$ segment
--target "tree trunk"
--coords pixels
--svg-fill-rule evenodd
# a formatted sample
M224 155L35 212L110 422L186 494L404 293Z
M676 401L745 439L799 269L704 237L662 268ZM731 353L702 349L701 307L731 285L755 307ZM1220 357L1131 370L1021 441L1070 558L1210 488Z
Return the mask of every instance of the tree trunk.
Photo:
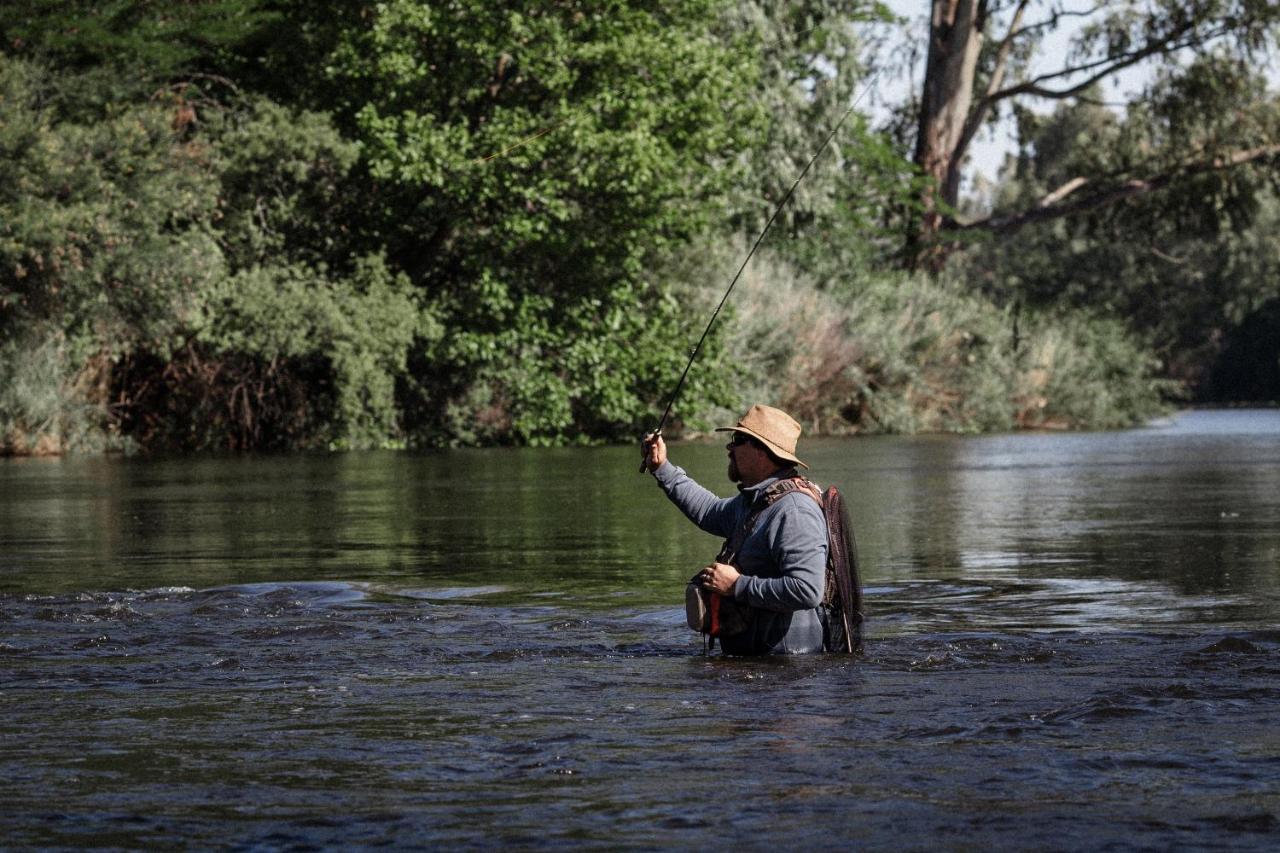
M921 219L909 251L909 262L916 266L936 267L942 262L942 253L935 242L943 223L945 208L954 208L958 201L960 165L968 140L966 130L973 99L977 63L983 40L984 19L987 13L987 0L933 0L926 67L914 162L931 181L921 197Z

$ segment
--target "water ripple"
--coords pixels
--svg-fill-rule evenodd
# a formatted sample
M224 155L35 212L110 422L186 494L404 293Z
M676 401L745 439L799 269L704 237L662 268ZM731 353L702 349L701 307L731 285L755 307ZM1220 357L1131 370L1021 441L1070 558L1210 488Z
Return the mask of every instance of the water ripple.
M865 656L751 660L705 658L674 607L583 612L546 605L497 608L475 597L446 600L361 584L281 584L38 597L0 595L6 639L0 651L0 735L10 747L0 761L0 794L21 819L0 817L16 846L66 846L101 837L127 847L174 839L244 847L393 843L409 832L440 846L606 843L620 831L638 839L665 826L664 846L720 833L721 820L700 805L680 810L734 777L739 821L758 810L760 838L776 838L780 828L823 847L814 827L840 832L838 803L858 802L865 837L887 842L911 819L919 842L960 812L990 817L969 822L968 837L994 844L1019 820L1066 821L1101 846L1138 836L1157 846L1229 838L1235 848L1269 836L1276 812L1273 718L1279 702L1280 633L1272 631L1027 630L1007 615L1061 585L950 582L894 585L870 595L875 627ZM973 619L973 601L1006 608L996 619ZM42 809L40 791L58 792L62 818ZM393 822L376 830L373 801L390 810ZM1142 790L1146 806L1116 810ZM334 796L365 805L335 810Z

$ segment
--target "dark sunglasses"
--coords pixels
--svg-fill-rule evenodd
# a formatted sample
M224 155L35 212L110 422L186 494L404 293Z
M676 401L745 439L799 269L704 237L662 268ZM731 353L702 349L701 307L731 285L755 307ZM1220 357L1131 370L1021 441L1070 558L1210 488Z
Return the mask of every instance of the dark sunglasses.
M750 443L752 439L749 435L739 432L734 432L729 442L729 446L739 446Z

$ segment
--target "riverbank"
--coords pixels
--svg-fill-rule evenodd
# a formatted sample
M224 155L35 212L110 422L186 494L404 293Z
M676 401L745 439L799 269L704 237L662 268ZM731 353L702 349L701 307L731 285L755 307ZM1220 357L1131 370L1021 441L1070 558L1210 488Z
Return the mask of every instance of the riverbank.
M767 264L742 280L741 304L724 319L718 340L695 366L693 383L702 386L677 406L667 432L670 437L696 436L735 419L751 402L764 401L787 410L802 422L808 435L994 433L1018 430L1091 430L1135 427L1170 411L1181 387L1158 376L1158 363L1136 346L1119 324L1099 319L1011 312L944 281L896 276L870 279L841 292L825 291ZM640 414L630 428L589 418L594 427L519 432L514 424L537 415L520 408L505 391L494 390L483 407L468 409L458 400L441 407L449 417L419 432L408 432L394 395L382 403L396 411L381 430L371 428L360 441L339 437L314 399L281 422L255 420L242 389L221 403L224 379L203 390L196 385L200 372L173 368L187 377L180 397L148 391L149 409L135 404L126 417L119 417L107 394L120 385L109 362L97 358L59 385L26 373L53 352L69 372L72 364L63 350L45 348L11 363L9 392L0 396L0 456L231 450L316 450L507 445L562 446L627 442L649 429L661 406ZM397 388L413 379L399 373L384 378ZM300 384L288 393L302 401L312 392ZM685 294L697 306L708 297ZM682 365L672 364L671 383Z

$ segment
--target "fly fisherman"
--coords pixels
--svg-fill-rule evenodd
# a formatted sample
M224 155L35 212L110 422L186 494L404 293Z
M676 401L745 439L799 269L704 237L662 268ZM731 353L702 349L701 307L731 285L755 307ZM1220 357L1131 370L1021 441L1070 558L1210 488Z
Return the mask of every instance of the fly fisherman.
M662 435L647 435L643 443L645 466L670 498L698 528L727 540L720 556L693 579L702 588L740 606L746 613L746 627L732 634L727 630L719 634L724 653L745 655L810 653L824 650L823 600L828 546L827 523L816 497L806 493L813 485L800 477L795 466L808 467L794 455L802 426L780 409L756 404L732 427L716 429L732 433L727 449L729 479L738 484L738 495L722 500L689 477L684 470L670 463Z

